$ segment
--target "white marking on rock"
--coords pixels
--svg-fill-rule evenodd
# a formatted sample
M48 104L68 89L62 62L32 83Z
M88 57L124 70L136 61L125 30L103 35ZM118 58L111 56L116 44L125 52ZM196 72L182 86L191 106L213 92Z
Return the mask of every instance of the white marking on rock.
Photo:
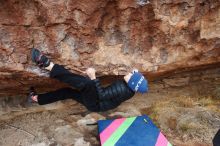
M137 4L141 6L142 6L146 5L150 3L149 0L137 0Z

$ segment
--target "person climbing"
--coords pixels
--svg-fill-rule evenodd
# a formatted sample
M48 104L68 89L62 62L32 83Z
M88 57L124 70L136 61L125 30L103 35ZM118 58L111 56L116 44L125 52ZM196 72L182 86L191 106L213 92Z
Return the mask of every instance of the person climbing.
M62 65L54 64L50 59L37 49L33 48L31 52L32 61L36 63L39 67L50 71L50 77L68 84L72 87L63 88L50 92L42 94L37 94L34 88L31 88L28 98L28 101L32 103L38 103L39 105L43 105L70 98L75 100L84 105L88 110L96 112L105 111L116 108L118 106L123 102L133 97L136 92L145 93L148 91L148 83L144 76L137 70L133 70L132 72L125 75L123 80L121 79L114 82L106 87L102 87L98 78L96 78L96 70L93 68L88 68L85 72L88 77L85 77L81 75L73 73L66 69Z

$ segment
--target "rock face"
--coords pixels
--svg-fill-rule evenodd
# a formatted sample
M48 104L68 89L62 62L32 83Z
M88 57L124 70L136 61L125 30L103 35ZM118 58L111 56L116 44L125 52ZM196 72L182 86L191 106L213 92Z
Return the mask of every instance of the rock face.
M172 72L175 70L197 68L201 66L207 67L210 65L217 66L220 62L220 4L219 0L178 0L174 1L170 0L99 0L36 0L32 1L26 0L0 0L0 78L1 84L0 88L1 96L11 93L18 93L20 86L25 87L34 84L39 86L54 83L52 80L39 78L39 75L46 76L42 71L35 67L30 58L30 51L32 47L38 48L50 57L55 63L59 63L65 65L73 71L77 69L83 70L89 66L95 67L98 71L100 76L107 75L123 75L128 70L134 67L149 75L160 75L167 72Z
M211 69L207 71L192 71L188 73L167 77L162 80L150 82L150 92L147 94L137 94L131 99L123 103L115 109L105 112L90 112L82 105L70 99L43 106L37 105L29 106L25 106L25 97L21 98L14 97L0 98L0 145L3 146L18 146L16 145L27 146L100 146L98 135L98 129L95 123L99 120L108 119L112 119L122 117L128 117L147 114L162 131L166 136L173 146L212 146L212 140L214 135L218 130L220 126L220 68L217 69Z

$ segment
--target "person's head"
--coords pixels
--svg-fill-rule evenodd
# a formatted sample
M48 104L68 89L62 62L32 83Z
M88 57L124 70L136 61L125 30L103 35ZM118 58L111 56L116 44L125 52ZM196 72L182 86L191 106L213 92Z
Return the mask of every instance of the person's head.
M137 69L133 70L130 74L129 72L128 74L124 76L124 79L127 83L130 88L135 92L146 93L148 90L148 83L144 76L140 73L139 73Z

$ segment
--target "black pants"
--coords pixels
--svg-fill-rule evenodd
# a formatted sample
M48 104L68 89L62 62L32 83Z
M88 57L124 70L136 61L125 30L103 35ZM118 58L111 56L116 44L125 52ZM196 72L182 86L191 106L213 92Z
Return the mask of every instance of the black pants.
M75 88L76 89L68 88L64 88L54 91L43 94L39 94L38 97L38 103L41 105L52 103L60 100L69 99L73 99L77 101L86 106L89 110L94 111L100 111L99 106L98 96L96 90L95 83L91 80L90 79L83 76L72 73L63 67L63 66L55 64L53 68L50 73L50 77L58 80L62 82L66 83Z
M83 76L75 74L70 72L62 66L60 65L55 64L53 68L50 73L50 77L58 80L62 82L66 83L75 88L76 89L68 88L64 88L54 91L43 94L39 94L38 97L38 103L41 105L52 103L61 100L68 99L72 99L77 101L85 106L88 110L97 112L100 111L104 111L108 110L113 109L120 105L121 104L117 101L119 100L109 99L99 101L99 97L97 93L97 88L96 90L95 82Z

